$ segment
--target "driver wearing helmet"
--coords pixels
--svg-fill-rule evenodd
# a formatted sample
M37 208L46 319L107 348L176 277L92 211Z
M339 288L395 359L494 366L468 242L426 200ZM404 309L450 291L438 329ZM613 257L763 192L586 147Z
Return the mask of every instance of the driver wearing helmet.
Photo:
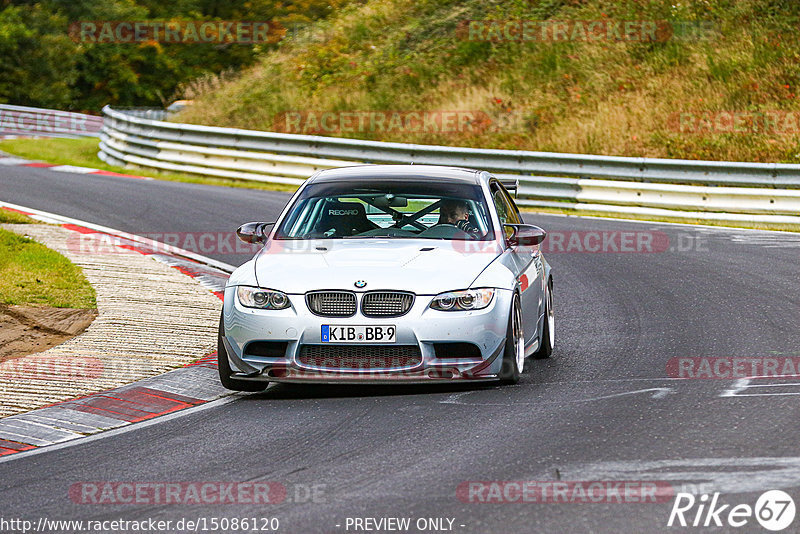
M446 224L455 226L464 232L474 236L478 234L479 230L470 224L469 219L470 215L469 206L466 201L453 199L446 199L441 202L439 210L440 214L438 225Z

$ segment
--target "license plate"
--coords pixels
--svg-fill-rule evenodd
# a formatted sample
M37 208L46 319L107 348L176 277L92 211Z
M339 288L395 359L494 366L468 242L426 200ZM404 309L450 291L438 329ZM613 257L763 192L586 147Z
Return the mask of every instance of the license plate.
M369 326L352 326L322 325L321 330L321 341L324 343L392 343L396 342L396 327L393 325Z

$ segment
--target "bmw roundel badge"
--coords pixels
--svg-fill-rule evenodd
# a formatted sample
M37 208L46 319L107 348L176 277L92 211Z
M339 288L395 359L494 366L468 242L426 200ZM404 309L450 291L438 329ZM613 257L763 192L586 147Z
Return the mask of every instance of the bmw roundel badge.
M363 280L359 280L354 283L354 284L356 288L362 288L366 287L367 283L367 282Z

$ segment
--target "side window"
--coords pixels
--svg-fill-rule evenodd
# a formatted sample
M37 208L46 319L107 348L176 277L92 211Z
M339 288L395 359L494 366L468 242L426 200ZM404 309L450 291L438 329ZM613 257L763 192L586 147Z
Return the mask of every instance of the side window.
M495 205L501 225L506 224L521 224L522 221L517 210L502 187L496 183L492 183L491 188L493 201ZM508 238L514 232L507 228L502 229Z
M507 190L504 189L503 192L504 197L510 208L510 212L512 213L515 220L515 224L523 224L524 222L522 218L518 207Z
M493 195L493 199L498 215L501 224L506 224L508 221L508 214L507 207L502 196L502 192L498 188L494 188Z

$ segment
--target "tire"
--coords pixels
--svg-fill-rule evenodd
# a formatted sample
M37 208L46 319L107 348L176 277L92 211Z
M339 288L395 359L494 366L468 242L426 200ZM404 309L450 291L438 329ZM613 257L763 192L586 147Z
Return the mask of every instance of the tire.
M542 335L540 339L540 345L537 351L531 355L533 359L546 359L551 356L554 348L555 338L555 325L553 307L553 285L551 278L547 285L545 303L545 308L544 321L542 329Z
M503 354L502 366L500 374L500 382L505 385L512 385L518 383L519 379L524 367L524 334L521 308L519 295L515 293L510 312L506 336L506 341Z
M238 379L230 377L233 373L229 363L226 349L223 340L224 326L222 314L219 322L218 345L218 367L220 380L223 386L227 389L235 391L248 392L260 392L267 388L269 382L263 381L256 382Z

